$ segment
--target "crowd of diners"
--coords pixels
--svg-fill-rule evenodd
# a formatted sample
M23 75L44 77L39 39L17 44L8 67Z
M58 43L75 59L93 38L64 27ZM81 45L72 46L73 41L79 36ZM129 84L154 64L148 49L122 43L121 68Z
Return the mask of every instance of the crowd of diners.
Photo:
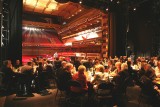
M151 101L154 106L158 105L159 101L160 87L158 83L152 82L156 79L160 78L160 57L142 57L134 58L123 56L119 57L111 58L103 58L99 59L97 58L93 59L85 58L80 58L76 57L69 61L64 58L56 58L52 61L46 59L41 57L34 58L26 64L22 65L20 61L16 59L16 63L12 65L12 63L9 59L4 61L0 71L3 76L2 80L2 84L6 91L6 92L10 92L14 90L14 89L19 90L24 94L24 91L28 91L25 93L29 94L33 93L33 89L32 85L34 84L34 88L37 93L42 92L48 88L50 79L55 79L60 83L62 88L67 92L71 90L77 92L83 92L90 93L87 95L94 95L96 91L95 91L98 85L105 82L108 83L112 83L113 87L112 91L113 101L114 105L124 106L123 103L119 101L124 93L123 88L124 81L127 79L127 85L131 86L138 85L140 86L142 91L149 96ZM69 86L69 81L74 81L72 80L79 82L82 87L78 88Z

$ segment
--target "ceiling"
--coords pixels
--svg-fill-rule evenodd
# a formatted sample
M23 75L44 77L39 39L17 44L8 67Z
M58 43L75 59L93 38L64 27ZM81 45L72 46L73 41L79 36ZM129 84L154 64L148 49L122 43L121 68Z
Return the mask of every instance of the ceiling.
M60 16L65 20L70 18L81 12L84 8L78 3L69 2L65 3L61 3L57 2L54 0L23 0L23 10L26 12L32 12L36 13L45 14L51 15Z
M60 34L62 38L63 37L67 35L70 35L75 36L71 34L73 34L84 30L87 29L99 26L101 25L101 21L100 17L102 13L100 10L89 7L87 7L83 5L79 2L75 2L80 0L74 0L74 2L72 2L69 1L65 3L55 2L58 1L66 1L64 0L23 0L23 11L24 15L23 22L23 26L39 27L48 28L54 28L59 36Z

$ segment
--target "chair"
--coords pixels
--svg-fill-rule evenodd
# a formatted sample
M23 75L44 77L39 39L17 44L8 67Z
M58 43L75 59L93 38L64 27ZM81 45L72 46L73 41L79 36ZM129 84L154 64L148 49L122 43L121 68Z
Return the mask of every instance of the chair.
M67 102L69 105L69 106L73 107L74 106L78 106L83 107L85 97L86 91L82 89L82 88L81 84L77 81L71 80L70 82L69 80L69 85L70 89L68 93L67 94Z
M107 101L109 102L107 103L111 103L113 99L112 94L112 90L114 87L115 86L111 83L109 82L107 83L103 82L105 83L100 83L98 86L97 91L96 89L95 99L98 103L97 102L97 106L99 106L99 103L104 100Z
M141 86L141 90L138 101L138 107L140 107L143 103L143 107L145 105L148 107L152 105L153 104L152 100L153 102L154 97L156 97L156 93L153 87L152 81L147 77L146 76L142 76L140 80Z
M55 97L55 101L56 100L59 90L60 92L60 99L62 96L64 91L65 93L66 90L64 86L63 88L63 86L58 79L58 78L55 77L55 80L57 89Z
M138 103L138 107L141 107L139 106L143 105L143 107L147 107L145 106L150 107L151 106L152 107L150 101L150 97L144 93L143 92L142 90L139 96Z
M130 79L132 78L128 77L124 80L124 81L121 88L122 88L121 91L122 89L122 94L124 94L126 96L127 85L128 86L130 82Z

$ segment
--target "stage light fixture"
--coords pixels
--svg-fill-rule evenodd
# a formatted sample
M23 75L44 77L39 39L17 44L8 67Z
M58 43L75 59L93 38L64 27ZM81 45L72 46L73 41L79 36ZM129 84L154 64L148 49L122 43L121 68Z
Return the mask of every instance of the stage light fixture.
M78 3L82 4L82 0Z
M136 7L134 7L133 10L136 11Z

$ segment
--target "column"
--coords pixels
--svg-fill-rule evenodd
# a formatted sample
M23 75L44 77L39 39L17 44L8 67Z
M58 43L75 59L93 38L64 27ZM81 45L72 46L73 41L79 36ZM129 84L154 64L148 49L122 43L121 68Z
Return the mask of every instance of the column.
M108 18L108 14L104 14L103 12L102 17L102 21L101 19L102 25L102 43L101 50L102 58L107 58L108 56L108 39L109 27Z

